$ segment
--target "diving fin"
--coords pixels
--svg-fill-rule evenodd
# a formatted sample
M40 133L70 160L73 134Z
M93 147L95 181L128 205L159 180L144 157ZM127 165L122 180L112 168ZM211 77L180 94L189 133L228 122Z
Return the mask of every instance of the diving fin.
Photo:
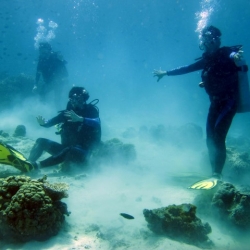
M191 189L199 189L208 190L214 188L218 183L219 179L214 177L212 177L207 179L206 179L195 183L188 188Z
M1 141L0 142L0 162L1 164L10 165L14 167L23 172L29 172L34 169L33 165L25 158L23 154L18 151L11 146Z

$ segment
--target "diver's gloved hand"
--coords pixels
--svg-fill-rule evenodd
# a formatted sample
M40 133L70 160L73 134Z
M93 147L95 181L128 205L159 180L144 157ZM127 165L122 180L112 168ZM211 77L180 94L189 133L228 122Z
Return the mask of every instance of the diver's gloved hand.
M40 125L42 126L45 125L46 121L44 117L43 119L43 117L39 115L39 116L36 117L37 121L39 124Z
M153 75L154 77L158 77L157 82L159 82L159 81L163 76L167 75L167 71L165 71L161 70L161 67L160 70L156 70L153 71Z
M236 63L242 60L243 58L243 52L245 51L242 50L237 51L239 52L234 53L233 58L234 62Z
M80 116L79 116L72 110L68 111L66 111L64 112L64 116L67 117L69 122L83 122L84 120L84 118Z

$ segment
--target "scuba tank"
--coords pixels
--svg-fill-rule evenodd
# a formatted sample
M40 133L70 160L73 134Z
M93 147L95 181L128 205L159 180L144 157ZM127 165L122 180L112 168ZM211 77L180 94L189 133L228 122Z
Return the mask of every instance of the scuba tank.
M248 65L247 67L246 62L242 57L242 59L234 63L238 66L239 70L238 73L239 87L239 91L238 106L237 113L241 113L250 112L250 95L249 86L248 73L247 75L248 69Z

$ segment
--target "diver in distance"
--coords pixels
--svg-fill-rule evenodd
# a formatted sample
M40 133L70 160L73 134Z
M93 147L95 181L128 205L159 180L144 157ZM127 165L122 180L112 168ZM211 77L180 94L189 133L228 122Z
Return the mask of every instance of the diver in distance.
M190 188L201 189L210 189L217 185L217 181L221 179L222 173L226 158L226 146L225 142L228 131L239 106L239 87L238 72L248 72L248 66L246 65L237 66L242 59L243 55L242 46L220 47L221 43L221 31L217 28L211 25L203 28L199 36L200 42L200 49L204 51L201 58L198 58L196 62L192 64L167 71L159 70L154 70L153 75L158 78L157 82L165 76L172 76L184 74L200 70L202 70L200 87L205 88L210 100L210 105L207 118L206 129L206 142L208 150L210 162L212 169L212 177L206 180L200 182L190 187ZM249 109L245 110L241 110L240 112L248 112Z
M43 168L63 163L63 170L66 172L70 172L73 168L78 167L81 169L91 151L98 146L101 140L101 126L98 108L95 106L99 100L96 99L87 104L87 100L89 99L89 94L85 88L74 86L69 92L69 100L67 104L66 110L60 111L58 115L49 120L45 120L41 115L36 118L40 126L47 128L52 126L59 125L60 129L59 133L61 137L61 144L44 138L38 138L31 151L29 156L28 161L31 162L35 169ZM48 152L51 156L44 160L37 162L37 161L44 152Z
M39 55L37 67L36 71L35 84L33 88L33 92L38 93L42 102L48 102L49 96L52 92L54 99L60 99L64 89L68 82L68 72L66 66L67 62L63 59L62 55L58 52L53 51L51 45L47 42L39 42ZM41 75L43 80L41 82Z

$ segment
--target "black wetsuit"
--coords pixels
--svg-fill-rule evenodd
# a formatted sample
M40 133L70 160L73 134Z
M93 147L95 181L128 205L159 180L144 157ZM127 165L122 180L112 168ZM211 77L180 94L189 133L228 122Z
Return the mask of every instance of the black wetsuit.
M74 110L74 112L80 116L84 117L84 122L68 122L66 117L64 115L64 111L59 112L57 116L47 121L44 127L50 127L59 124L61 124L60 128L61 144L44 138L38 138L30 153L29 160L31 162L35 162L42 154L45 151L52 155L52 156L40 162L41 167L46 167L55 165L64 162L67 164L74 163L78 164L83 163L91 150L100 143L101 137L101 128L98 109L94 105L90 104L85 104L83 109L72 109L68 104L67 110Z
M238 52L241 46L236 46L232 47L223 47L217 50L215 53L211 54L204 53L198 61L190 65L181 67L168 71L167 75L171 76L184 74L199 70L202 70L202 80L206 91L209 96L211 102L207 119L206 134L207 132L207 145L211 164L213 172L221 174L226 158L226 150L225 139L237 109L238 91L238 73L239 69L235 64L231 57L231 53Z

